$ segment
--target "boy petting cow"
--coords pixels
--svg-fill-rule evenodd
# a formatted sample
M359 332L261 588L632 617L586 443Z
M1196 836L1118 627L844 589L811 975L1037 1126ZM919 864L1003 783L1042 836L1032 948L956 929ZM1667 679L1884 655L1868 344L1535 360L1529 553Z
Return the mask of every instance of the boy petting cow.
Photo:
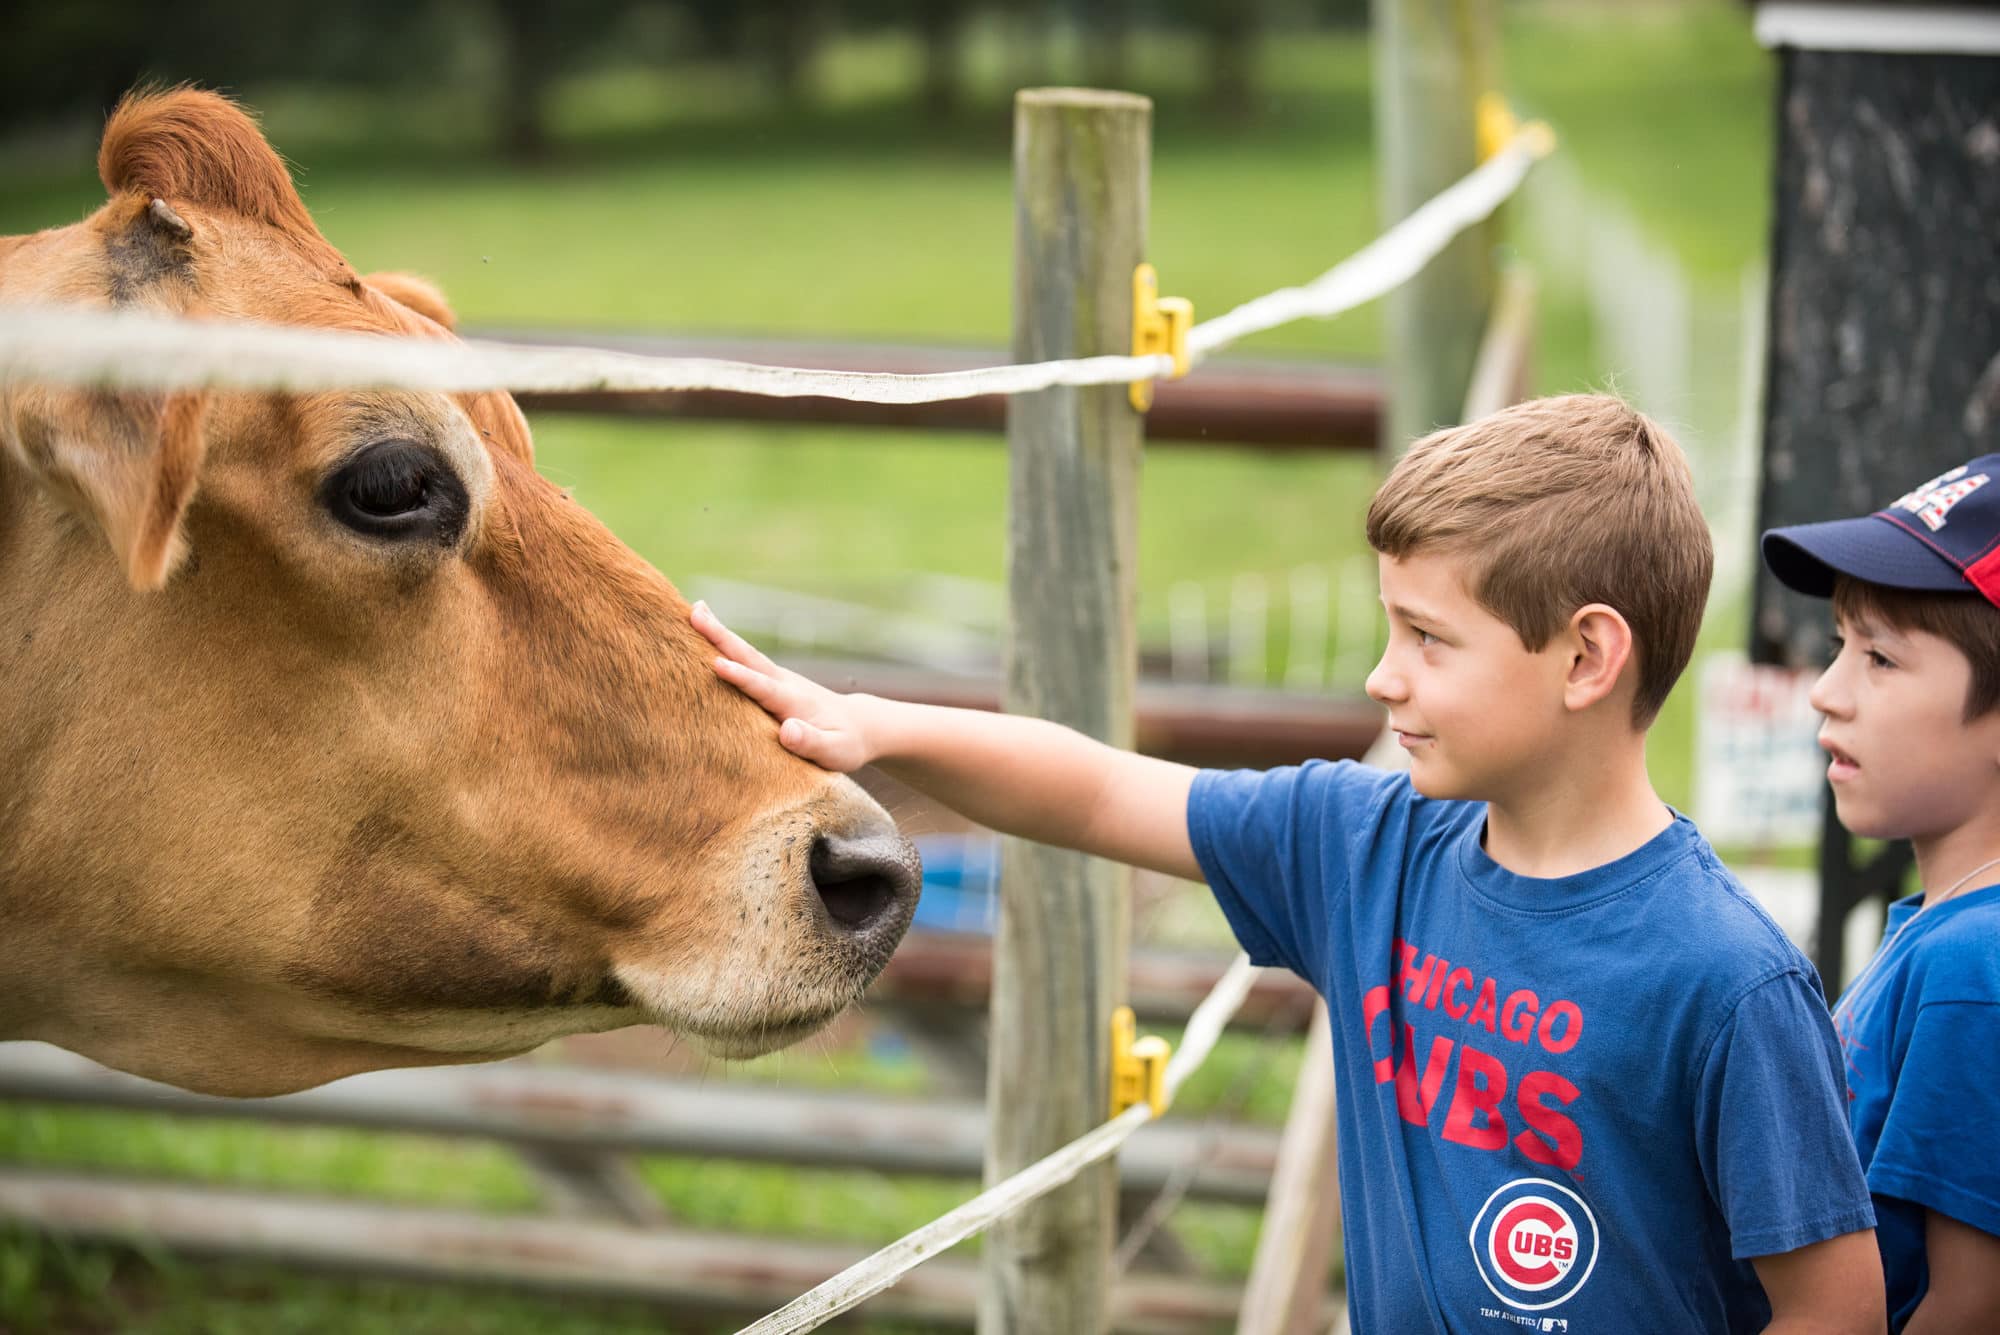
M1990 948L2000 917L2000 832L2000 557L1981 565L2000 532L2000 492L1965 485L2000 455L1921 490L1880 517L1775 534L1767 550L1788 583L1834 595L1848 642L1818 689L1842 817L1863 834L1913 836L1931 896L1897 905L1892 940L1832 1023L1817 973L1648 779L1646 732L1691 655L1709 591L1713 551L1682 450L1660 427L1612 396L1582 395L1538 400L1418 440L1379 488L1367 516L1390 638L1366 685L1410 759L1407 774L1326 761L1263 772L1202 771L1108 747L1050 722L831 692L769 661L698 603L694 622L720 651L714 669L778 719L782 746L833 771L873 764L986 827L1207 883L1251 958L1297 971L1327 999L1341 1100L1338 1141L1348 1296L1356 1332L1494 1332L1521 1325L1594 1335L1642 1331L1880 1332L1888 1299L1910 1331L2000 1328L1963 1324L2000 1271L2000 1095L1987 1088L2000 1042L2000 976Z

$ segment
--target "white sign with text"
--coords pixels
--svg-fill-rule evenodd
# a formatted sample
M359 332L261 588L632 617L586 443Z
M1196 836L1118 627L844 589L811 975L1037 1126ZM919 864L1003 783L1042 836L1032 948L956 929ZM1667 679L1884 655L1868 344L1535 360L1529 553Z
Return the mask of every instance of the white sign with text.
M1712 844L1762 848L1815 845L1819 838L1826 757L1815 742L1820 718L1807 699L1816 672L1751 665L1742 653L1723 651L1706 654L1699 667L1695 783L1695 818Z

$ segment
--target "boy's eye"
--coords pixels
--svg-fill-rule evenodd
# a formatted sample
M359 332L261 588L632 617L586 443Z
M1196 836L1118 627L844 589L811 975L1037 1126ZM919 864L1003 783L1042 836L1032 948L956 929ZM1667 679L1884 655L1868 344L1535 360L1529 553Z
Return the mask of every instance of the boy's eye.
M1897 665L1890 659L1878 651L1872 649L1867 651L1867 658L1870 666L1880 668L1892 668Z
M1414 632L1421 647L1438 642L1437 636L1430 632L1420 629L1415 629Z

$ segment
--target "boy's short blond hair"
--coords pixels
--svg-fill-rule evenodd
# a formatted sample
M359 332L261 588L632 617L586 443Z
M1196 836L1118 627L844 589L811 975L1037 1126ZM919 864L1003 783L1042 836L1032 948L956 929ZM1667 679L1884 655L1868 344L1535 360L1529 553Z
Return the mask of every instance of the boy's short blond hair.
M1419 439L1393 469L1370 503L1367 540L1384 555L1446 554L1464 562L1467 591L1477 602L1512 627L1530 652L1542 649L1579 607L1600 602L1618 610L1633 630L1638 674L1633 725L1648 727L1689 660L1704 612L1713 571L1713 548L1684 453L1664 428L1610 395L1571 395L1534 400Z

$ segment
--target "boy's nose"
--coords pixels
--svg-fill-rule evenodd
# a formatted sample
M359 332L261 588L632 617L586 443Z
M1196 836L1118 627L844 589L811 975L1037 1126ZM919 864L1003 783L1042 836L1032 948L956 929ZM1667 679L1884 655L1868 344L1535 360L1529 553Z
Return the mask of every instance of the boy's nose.
M1836 675L1839 667L1837 662L1825 669L1818 677L1809 691L1808 700L1812 708L1823 715L1834 716L1845 711L1845 692L1840 690Z
M1407 698L1407 687L1401 676L1390 668L1387 653L1369 673L1364 683L1364 692L1374 701L1385 706L1400 702Z

